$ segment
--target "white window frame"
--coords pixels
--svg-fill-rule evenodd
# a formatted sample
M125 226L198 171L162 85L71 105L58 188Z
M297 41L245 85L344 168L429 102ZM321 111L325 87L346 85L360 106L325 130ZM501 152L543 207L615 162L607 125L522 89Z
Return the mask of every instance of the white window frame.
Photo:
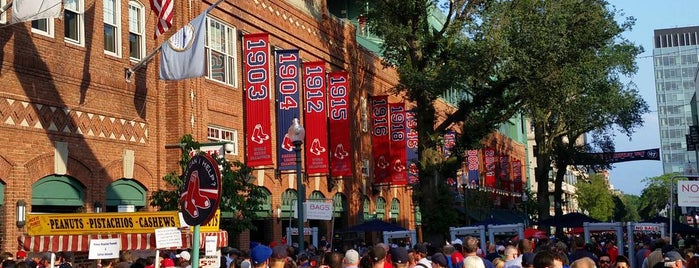
M108 23L106 13L103 13L103 20L104 24L114 27L114 51L104 50L105 54L115 56L120 58L122 50L121 41L121 5L119 0L114 0L114 11L113 9L115 20L113 23ZM106 5L108 1L103 1L103 12L107 8ZM106 37L104 41L106 42Z
M145 6L138 1L131 0L129 3L129 58L133 61L139 61L145 57L146 53L146 48L145 41L146 43L145 30ZM138 35L141 37L138 45L141 53L138 58L131 57L130 48L131 45L130 40L130 34ZM140 10L138 17L138 26L140 33L131 28L131 22L131 11L130 13L132 7Z
M206 78L210 80L236 88L238 88L238 42L237 28L212 17L207 17L206 24L207 31L206 50L206 55L207 67ZM223 27L225 36L224 38L223 51L216 49L214 51L225 55L226 61L224 64L226 81L224 82L217 79L212 76L212 62L211 58L212 56L210 42L213 36L214 32L211 28L211 23L215 23Z
M7 11L0 14L0 23L5 24L7 23ZM7 0L0 0L0 7L2 7L6 5Z
M47 28L46 31L33 27L33 25L31 26L31 32L37 34L42 35L53 38L54 36L54 31L55 27L54 23L54 19L50 19L46 18L47 19L40 19L36 21L46 21ZM33 24L33 21L31 23Z
M64 32L64 38L65 42L81 46L84 46L85 39L84 28L84 0L75 0L77 4L77 9L70 9L65 2L70 0L64 0L64 29L65 27L65 23L68 23L68 21L65 17L68 12L76 13L77 25L77 40L70 38L66 36L66 32Z
M226 154L234 155L237 156L239 151L238 140L238 131L234 129L226 128L215 126L208 126L207 133L207 137L209 141L214 142L229 142L233 146L231 151L226 151Z

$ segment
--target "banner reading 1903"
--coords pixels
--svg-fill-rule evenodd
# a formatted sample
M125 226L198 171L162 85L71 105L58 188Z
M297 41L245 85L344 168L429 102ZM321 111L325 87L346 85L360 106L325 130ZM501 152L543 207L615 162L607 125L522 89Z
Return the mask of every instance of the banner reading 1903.
M327 174L329 166L328 154L327 119L325 76L325 63L321 61L309 62L303 64L305 93L305 124L306 136L305 140L306 170L307 174Z
M270 95L269 52L268 33L258 33L256 34L246 34L243 38L243 59L245 68L244 73L246 104L245 108L246 114L246 156L247 154L246 164L251 167L269 165L273 165L272 152L271 154L272 143L270 138L271 130L270 107Z
M300 88L299 81L299 67L300 61L298 56L299 52L297 48L287 50L277 50L275 55L277 92L276 97L277 126L278 170L292 170L296 168L294 147L286 132L292 123L294 118L300 118L299 92Z
M330 171L332 177L347 177L352 176L351 160L350 151L352 147L350 145L350 135L348 130L350 129L349 114L349 97L348 74L344 71L339 72L332 72L328 75L329 111L330 152Z

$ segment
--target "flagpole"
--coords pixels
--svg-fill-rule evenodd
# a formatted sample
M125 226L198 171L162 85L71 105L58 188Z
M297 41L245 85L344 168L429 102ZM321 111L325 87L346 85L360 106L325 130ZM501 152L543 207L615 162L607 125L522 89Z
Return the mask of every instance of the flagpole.
M151 60L160 49L161 51L162 45L163 47L164 42L163 42L151 52L143 59L133 66L125 69L125 76L126 82L131 82L130 77L137 71L144 66L147 62ZM209 7L207 9L205 12L207 12L212 9L219 5L220 3L224 1L225 0L218 0L213 4ZM13 3L9 3L2 8L4 9L9 8L9 6ZM0 14L2 13L1 11Z

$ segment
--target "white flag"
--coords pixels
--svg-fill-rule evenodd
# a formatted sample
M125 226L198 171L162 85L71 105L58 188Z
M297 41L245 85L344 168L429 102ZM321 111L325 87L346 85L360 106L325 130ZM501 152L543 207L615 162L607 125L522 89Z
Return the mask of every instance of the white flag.
M159 72L159 77L164 80L178 80L195 77L200 77L204 75L205 71L205 49L206 27L205 19L208 13L214 6L212 6L176 32L163 45L161 51L161 64Z
M11 24L16 23L47 18L56 18L60 17L62 8L62 0L15 0L11 3L13 7L12 11Z

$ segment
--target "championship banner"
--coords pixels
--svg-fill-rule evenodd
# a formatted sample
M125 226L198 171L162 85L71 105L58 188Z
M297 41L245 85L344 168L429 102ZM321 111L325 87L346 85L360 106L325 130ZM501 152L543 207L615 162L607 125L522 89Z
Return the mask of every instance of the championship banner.
M484 151L484 160L486 169L484 170L486 171L485 178L485 186L488 187L495 187L496 185L496 169L495 150L492 148L485 148Z
M419 181L419 171L417 165L419 161L418 154L418 142L417 121L415 116L415 111L410 110L405 112L406 128L406 162L408 163L407 174L407 183L412 184L417 184Z
M478 154L478 150L468 150L467 152L468 170L469 184L472 185L479 185L480 179L479 168L480 166Z
M371 96L372 114L372 135L373 141L372 150L372 154L375 166L374 171L374 184L390 183L390 163L388 162L390 157L390 143L388 117L388 96Z
M405 102L400 102L398 103L389 103L390 119L390 149L391 171L390 169L391 177L390 185L403 185L407 184L406 157L406 135L405 112Z
M27 233L32 236L43 235L62 235L85 234L114 233L154 233L155 229L167 227L180 227L180 219L177 211L163 211L161 212L141 212L119 213L86 213L64 214L28 214L26 221Z
M501 185L500 189L511 191L511 187L510 170L509 161L510 163L509 156L507 155L501 155L499 158L500 165L499 163L500 170L499 179L501 183Z
M294 147L290 139L287 135L287 130L291 125L294 118L300 118L299 91L299 79L300 75L299 70L299 66L300 62L298 49L291 49L287 50L275 50L276 76L276 102L277 142L278 146L277 151L277 162L278 170L295 170L296 166L296 161Z
M329 166L327 133L328 125L327 120L325 77L325 63L321 61L311 62L303 63L305 94L305 122L307 122L305 143L306 169L307 174L327 174Z
M330 167L331 177L348 177L353 175L349 150L351 150L350 139L350 123L348 115L349 113L349 93L348 74L344 71L339 72L332 72L328 75L329 91L329 126L331 155L330 160Z
M514 181L514 187L513 191L519 193L523 192L522 191L523 184L522 179L522 168L521 161L519 160L514 160L513 162L512 160L512 165Z
M456 133L452 131L447 131L444 135L444 144L443 148L444 158L447 158L451 156L454 145L455 147L456 137Z
M268 33L258 33L256 34L247 34L243 36L243 50L245 94L246 98L245 106L246 150L247 157L246 164L252 167L258 166L273 165L272 152L272 142L269 135L271 131L270 106L270 76Z

